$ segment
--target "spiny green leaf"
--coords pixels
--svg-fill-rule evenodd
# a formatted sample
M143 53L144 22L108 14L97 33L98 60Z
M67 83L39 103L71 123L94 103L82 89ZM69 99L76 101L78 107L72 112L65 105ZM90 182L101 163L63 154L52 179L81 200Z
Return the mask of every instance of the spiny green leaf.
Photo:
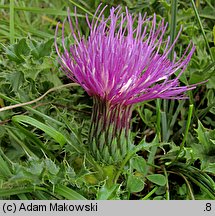
M54 39L52 38L44 42L31 41L30 45L32 49L32 51L31 52L33 56L37 59L39 59L46 56L49 56L51 52L51 48L53 45Z
M27 43L25 38L22 38L19 42L15 44L10 46L10 47L6 49L6 54L7 54L9 59L16 62L16 63L20 63L25 61L24 56L26 56L30 53L30 49Z
M11 83L12 89L15 92L17 92L22 85L24 80L24 76L22 72L18 71L15 71L15 72L8 74L9 75L5 78Z

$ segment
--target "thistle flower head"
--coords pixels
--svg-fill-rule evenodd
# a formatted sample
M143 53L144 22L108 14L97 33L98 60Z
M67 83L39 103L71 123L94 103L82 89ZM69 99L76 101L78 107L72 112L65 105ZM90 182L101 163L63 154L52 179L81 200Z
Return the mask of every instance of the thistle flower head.
M180 31L172 45L170 42L170 37L163 39L168 25L162 20L156 24L156 15L148 18L140 14L134 18L127 10L123 13L121 7L111 8L109 17L105 19L104 14L105 7L98 13L100 6L99 6L91 22L86 15L86 19L89 29L89 37L81 36L78 26L78 20L76 16L76 22L74 27L69 15L68 17L71 33L74 43L67 49L65 45L64 34L65 20L62 26L62 43L64 50L61 54L59 50L55 39L56 48L61 66L61 68L71 80L81 85L94 100L90 131L88 141L91 151L97 160L109 164L117 163L123 160L132 147L132 143L130 139L130 122L133 104L143 101L157 98L170 99L183 99L187 97L183 93L191 89L195 88L195 85L189 86L180 86L179 79L187 66L195 49L192 43L189 44L181 58L176 61L176 54L171 62L168 57L179 37ZM58 26L56 29L56 39L58 32ZM174 75L176 71L178 75Z
M108 102L113 105L121 104L130 105L143 101L157 98L168 99L183 99L187 97L183 93L196 87L195 85L189 86L180 86L179 79L187 66L195 49L192 43L190 43L179 60L176 60L176 55L172 61L167 58L178 39L180 31L172 45L169 37L164 41L164 36L168 25L162 19L157 25L156 20L156 15L148 18L140 14L134 18L127 10L124 14L121 7L111 8L109 17L105 20L104 15L105 6L98 14L99 7L96 12L91 23L86 15L86 19L90 32L88 37L82 37L78 27L78 21L76 16L76 24L74 27L69 15L68 19L71 30L71 35L76 42L66 50L64 39L64 23L62 29L62 43L65 50L61 54L56 44L56 49L60 59L61 68L71 80L80 84L90 96L94 96ZM57 39L58 28L56 28L56 37ZM173 77L176 71L178 75Z

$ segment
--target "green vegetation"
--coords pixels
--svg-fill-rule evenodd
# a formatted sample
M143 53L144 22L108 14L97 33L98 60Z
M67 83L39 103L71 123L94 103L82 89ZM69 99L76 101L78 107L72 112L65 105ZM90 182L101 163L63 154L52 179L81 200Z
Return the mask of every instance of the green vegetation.
M103 167L89 154L87 140L90 122L92 100L81 87L73 83L60 71L54 46L54 34L57 22L65 19L67 15L66 8L70 7L72 20L74 17L73 9L76 5L82 33L86 36L89 32L84 16L87 12L90 19L101 1L66 0L48 0L36 1L1 0L0 5L0 131L0 199L79 199L138 199L142 200L179 199L215 199L215 28L214 24L215 16L215 0L188 0L184 1L168 0L142 0L116 0L102 1L110 7L120 4L127 7L134 14L147 12L149 16L156 12L159 20L163 17L170 23L168 31L172 41L182 25L183 30L175 49L179 58L191 39L196 46L196 50L186 71L180 80L183 85L192 84L208 80L205 84L200 84L195 90L188 92L189 100L177 101L170 101L156 100L139 104L134 109L132 121L132 133L136 146L134 150L130 152L117 170L113 166ZM73 43L73 39L68 36L68 44ZM69 25L64 31L69 35ZM170 53L169 58L173 58L174 53Z

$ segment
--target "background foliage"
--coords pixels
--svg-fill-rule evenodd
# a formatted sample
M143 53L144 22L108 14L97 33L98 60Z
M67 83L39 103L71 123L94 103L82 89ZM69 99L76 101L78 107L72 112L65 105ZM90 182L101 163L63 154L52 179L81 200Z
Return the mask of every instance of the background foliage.
M66 0L47 0L37 1L0 0L0 156L0 199L7 199L215 199L215 68L215 30L214 21L215 1L211 0L182 1L154 0L117 0L101 1L111 7L120 4L127 7L134 14L138 13L157 14L159 19L163 18L170 23L168 32L173 39L182 24L183 31L175 48L176 53L179 57L191 39L196 47L196 51L181 81L186 85L208 80L205 84L199 85L197 89L189 93L190 99L185 101L163 101L159 100L138 104L133 113L132 132L136 147L135 151L130 153L118 171L111 167L102 168L88 153L87 146L87 137L91 112L92 100L81 88L73 84L60 72L55 51L53 46L55 26L58 21L62 22L67 15L67 7L71 7L71 15L74 19L72 11L76 5L82 33L87 35L88 31L84 17L86 13L92 17L100 1ZM73 43L72 38L68 38L68 43ZM69 27L65 30L69 36ZM109 175L109 179L104 178Z

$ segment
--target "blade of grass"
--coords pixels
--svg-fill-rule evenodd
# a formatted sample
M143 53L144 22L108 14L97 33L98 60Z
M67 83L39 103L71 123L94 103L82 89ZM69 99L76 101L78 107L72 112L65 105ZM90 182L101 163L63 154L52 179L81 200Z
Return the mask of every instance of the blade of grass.
M9 165L8 166L11 166L13 163L4 153L0 147L0 154L5 162ZM11 167L9 167L9 168L10 168Z
M84 153L82 148L78 148L80 147L75 145L61 133L56 130L50 126L48 126L40 122L35 119L28 116L21 115L17 115L17 116L12 117L12 121L13 121L16 123L26 123L38 128L43 131L50 136L63 147L65 143L67 143L73 147L79 154ZM99 166L95 165L91 159L89 158L92 158L88 155L86 159L87 160L91 162L94 166L94 167L98 169ZM46 152L49 156L53 157L53 156L50 152L45 149L44 152ZM42 147L41 144L37 143L40 147ZM34 142L36 141L34 140L33 140ZM87 154L86 152L85 154Z
M170 125L168 124L170 121L169 119L168 121L168 116L172 116L174 104L176 102L173 100L170 102L166 100L163 100L163 105L164 111L161 113L162 133L163 142L168 141L170 132ZM173 44L176 36L177 15L177 0L172 0L171 3L171 13L170 32L170 45ZM168 56L171 62L173 60L174 54L174 46Z
M45 193L42 191L35 191L37 192L32 192L32 196L35 197L36 197L37 200L49 200L53 199L53 196L49 194Z
M77 3L72 0L69 0L71 3L85 12L93 17L94 16L91 12L87 10L83 7Z
M173 116L172 115L172 119L170 123L170 128L173 128L174 124L176 123L177 117L181 110L185 102L186 101L179 101L179 104Z
M29 15L30 15L27 11L23 11L24 19L28 25L32 25L32 23ZM19 1L21 2L17 2L17 6L26 7L26 3L23 1Z
M192 103L189 107L188 113L188 117L186 125L185 133L181 144L180 147L180 152L184 147L184 145L186 141L190 126L191 122L191 120L193 112L194 105Z
M62 185L57 185L54 190L54 192L63 197L69 200L86 200L86 198L77 192L66 186Z
M30 157L37 158L37 157L25 144L18 136L14 130L7 128L6 129L7 131L9 136L17 142L15 143L18 143L22 148L30 159Z
M209 45L204 29L199 15L198 12L198 11L195 4L193 0L191 0L192 6L197 20L201 30L201 32L205 41L207 48L211 57L212 61L214 61L214 58Z
M169 184L168 175L165 167L163 167L163 169L166 179L166 200L170 200L169 186Z
M17 29L19 29L22 33L23 31L24 35L28 35L30 33L40 38L45 39L49 38L53 38L53 35L43 31L41 31L30 26L17 25Z
M167 141L168 137L167 138L168 133L168 129L167 118L167 113L162 111L161 113L161 117L162 129L162 139L165 143ZM163 102L168 102L166 100Z
M187 177L185 177L182 173L178 172L168 171L168 173L170 173L181 176L184 180L187 186L190 196L191 199L194 200L195 200L194 194L193 193L192 188L189 181L188 181Z
M186 184L188 188L189 193L192 200L195 200L195 197L193 193L192 188L189 182L185 176L181 173L178 174L184 179Z
M210 110L211 108L215 106L215 102L211 104L207 107L201 110L199 110L199 112L197 116L198 119L200 120L204 119L207 114Z
M37 137L30 131L26 129L20 125L16 123L15 122L15 126L20 129L20 132L22 132L27 136L29 141L30 141L36 146L43 152L47 155L48 155L48 157L56 162L58 162L56 158L46 147L41 140Z
M54 119L38 111L37 110L25 105L25 106L22 107L29 111L43 118L56 124L60 126L65 126L65 124ZM16 103L17 105L21 104L19 102L15 100L0 93L0 98L4 99L13 103ZM101 172L102 170L100 169L98 164L93 161L93 157L92 159L90 156L89 154L88 157L85 159L90 163L95 167ZM76 149L77 152L82 153L84 153L76 146L74 146L72 142L68 139L67 140L68 144L70 144L75 149ZM85 154L87 154L86 151ZM43 95L44 96L46 93Z
M17 196L18 196L20 200L29 200L27 196L25 195L27 194L17 194Z
M170 30L170 44L173 44L174 41L176 36L176 31L177 15L177 0L172 0L171 3L171 15ZM171 61L173 60L174 53L174 46L169 55L170 62Z
M198 169L198 168L179 162L174 163L176 164L172 164L173 166L174 172L178 173L182 173L185 176L195 184L201 188L210 198L215 199L215 183L213 179L211 177L201 170Z
M23 115L17 115L12 117L12 121L19 123L26 123L31 125L37 128L38 128L43 131L50 136L63 147L66 142L66 137L61 133L57 131L57 130L50 126L48 126L41 122L31 117Z
M189 107L188 113L188 117L186 125L185 133L182 141L180 147L179 151L174 161L172 162L175 162L178 158L184 147L184 145L186 141L190 126L193 112L193 107L194 107L192 103Z
M15 40L15 36L14 21L14 0L10 0L10 43L13 44L14 44Z
M48 190L43 187L39 187L35 186L34 187L30 186L31 187L26 187L22 188L24 187L14 188L0 189L0 197L7 197L5 196L9 197L8 196L16 195L20 194L29 193L36 191L36 190L49 192Z
M178 105L176 110L174 111L174 115L170 115L172 116L172 120L171 118L170 121L168 131L166 136L166 140L169 140L171 130L172 130L177 120L177 118L185 102L186 101L179 101L179 105ZM172 101L171 104L169 105L172 105Z
M169 137L170 129L168 122L170 122L170 120L168 120L168 116L172 116L171 114L173 111L172 107L174 107L174 101L169 102L168 100L163 100L163 111L161 114L162 133L162 138L165 143L167 141ZM170 34L170 45L173 44L176 36L176 32L177 14L177 0L172 0L171 3L171 11ZM173 60L174 52L174 46L168 56L171 62ZM169 107L170 104L170 109Z
M215 197L214 192L211 192L210 189L205 186L202 182L198 180L198 177L197 179L188 174L186 174L188 178L189 178L197 185L212 199L215 200Z
M207 13L203 14L202 13L198 15L201 16L199 17L210 19L211 20L215 20L215 16L210 14L205 14Z
M21 11L27 11L33 13L42 14L51 15L68 16L68 15L67 11L61 11L56 9L48 8L26 7L19 7L15 6L14 9L14 10ZM0 5L0 9L10 9L10 6L6 5ZM84 15L78 14L77 13L77 17L85 17ZM76 15L75 14L71 12L70 15L72 16Z
M147 166L146 168L146 172L147 174L151 166L152 169L156 168L152 165L156 164L154 162L155 158L159 143L158 137L156 136L152 142L152 143L156 144L152 146L149 153L148 157L147 164L151 164Z
M158 137L158 138L161 142L161 106L160 108L161 104L161 100L159 99L157 99L156 102L156 118L157 116L156 125L156 133Z

